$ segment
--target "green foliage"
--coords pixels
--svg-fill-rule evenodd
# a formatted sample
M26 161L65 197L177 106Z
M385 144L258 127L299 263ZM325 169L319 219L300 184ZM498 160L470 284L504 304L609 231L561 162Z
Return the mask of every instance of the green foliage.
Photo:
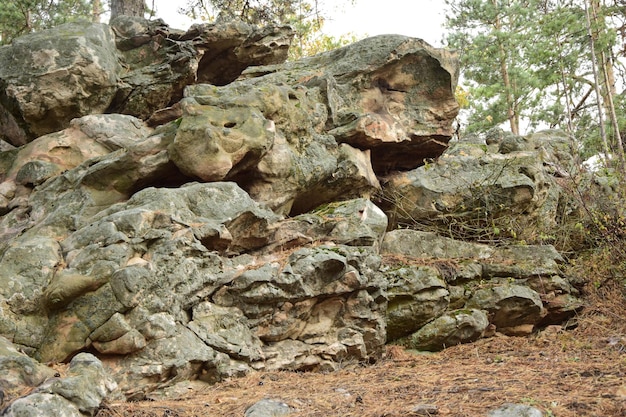
M469 82L467 86L474 98L483 98L482 103L473 104L470 116L470 131L487 129L509 120L514 131L514 125L520 116L518 109L522 106L524 100L532 91L532 85L523 80L529 78L523 73L527 70L519 49L515 46L521 42L524 35L519 24L528 18L528 12L523 8L493 1L463 0L446 0L446 4L450 9L447 19L447 25L450 30L447 41L451 47L461 51L461 63L465 77Z
M446 0L448 37L449 46L460 51L464 88L470 95L467 132L478 132L509 122L512 131L517 127L521 131L549 127L563 129L579 138L590 137L584 145L592 152L599 149L597 98L594 89L596 80L592 72L589 33L587 29L585 2L581 0ZM600 70L607 69L611 76L613 72L611 65L616 55L619 34L616 30L617 18L624 18L624 8L597 5L600 15L592 23L591 29L595 42ZM624 104L620 101L617 105L621 126L626 126ZM603 102L606 106L609 93L607 86L602 85Z
M353 34L345 34L338 38L324 34L322 31L324 19L307 19L300 16L296 16L288 23L294 28L296 35L289 51L289 60L295 60L307 56L314 55L318 53L335 49L352 43L358 40Z
M288 21L289 17L298 14L299 2L291 1L269 0L189 0L187 7L182 10L195 19L202 18L210 21L215 19L217 14L238 19L251 24L261 25L265 25L284 22ZM310 8L310 4L304 2L303 6L305 10Z
M455 98L460 107L460 108L464 109L469 107L470 103L470 95L468 91L461 86L457 84L455 91Z
M49 28L64 23L81 19L90 19L93 8L93 2L90 0L10 0L0 2L0 44L9 44L13 38L35 31Z
M296 34L290 52L289 59L295 59L344 46L357 40L354 35L350 34L343 35L338 38L322 33L326 13L322 8L322 2L315 0L291 0L287 1L273 0L189 0L187 7L181 10L194 19L200 18L209 21L214 21L219 15L238 19L248 23L261 26L273 24L285 24L293 27ZM355 0L344 0L344 2L353 4Z

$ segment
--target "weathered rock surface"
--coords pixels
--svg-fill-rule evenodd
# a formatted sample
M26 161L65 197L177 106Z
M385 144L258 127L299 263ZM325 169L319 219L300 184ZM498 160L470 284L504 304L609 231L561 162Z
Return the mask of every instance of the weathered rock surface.
M468 343L479 339L487 328L489 324L488 316L481 310L474 309L466 310L459 310L451 311L435 319L422 327L403 342L406 346L412 349L425 350L440 350L446 347L457 345L463 343Z
M244 72L246 79L221 87L198 85L189 87L181 104L183 114L175 140L169 149L173 160L185 174L207 181L235 179L256 199L283 213L300 214L328 201L371 195L381 188L375 174L394 168L415 168L425 158L439 155L452 134L451 123L459 109L449 87L455 84L457 75L453 55L433 48L419 40L398 36L384 36L367 39L346 48L280 66L257 67Z
M440 225L442 231L454 230L455 223L459 224L458 235L465 239L477 238L466 225L475 225L479 230L489 226L489 221L505 228L507 219L522 215L531 230L538 227L542 230L549 230L556 224L561 193L557 178L569 176L575 164L572 155L570 138L559 132L541 132L525 138L508 135L500 141L486 143L484 137L470 136L454 143L437 160L410 171L389 174L385 179L385 193L381 203L395 223L400 224L427 221L432 225ZM502 149L508 141L516 141L519 146Z
M128 114L146 120L155 112L174 104L182 98L185 86L200 81L223 85L235 80L247 66L281 63L286 59L293 32L290 27L275 27L257 28L241 22L231 21L195 26L185 33L171 28L161 20L152 21L122 15L110 24L71 23L16 39L12 44L0 50L0 139L19 147L40 136L67 128L72 119L91 114L109 112Z
M192 26L187 33L181 36L181 40L190 39L196 48L203 52L198 67L197 82L218 85L226 85L237 79L245 69L251 66L279 64L285 61L288 55L288 50L295 33L291 27L285 26L257 28L233 19L218 19L215 23Z
M112 392L116 389L116 383L107 373L98 359L93 355L86 353L80 353L71 360L67 376L63 377L57 376L48 379L31 393L12 402L0 415L10 417L31 416L36 417L59 416L94 416L102 401Z
M431 349L450 345L449 335L459 327L475 329L470 337L459 337L459 341L476 339L489 323L498 331L510 335L530 334L537 326L559 322L574 315L582 306L578 291L561 272L562 256L551 246L517 245L498 247L475 243L459 241L437 235L433 233L398 229L386 234L380 250L385 258L383 272L388 283L388 313L387 334L390 341L411 336L411 347ZM479 320L480 326L461 325L458 312L466 309L488 313L488 321ZM567 299L566 303L555 301Z
M432 320L438 317L446 311L450 302L450 294L447 284L437 269L431 266L414 266L398 264L385 266L385 276L388 282L388 295L389 301L387 313L387 338L391 341L413 333Z
M381 359L386 341L397 341L419 349L434 349L475 340L490 329L510 334L525 334L545 324L560 323L581 308L577 289L562 271L563 260L551 245L490 245L457 240L415 230L394 230L399 223L435 222L448 215L459 215L496 200L498 211L526 216L539 225L552 224L559 195L557 176L567 167L566 138L556 132L523 139L493 132L488 143L457 142L435 163L447 146L458 107L453 95L459 68L454 54L404 36L385 35L299 61L282 64L292 32L286 27L255 28L226 19L178 32L159 21L123 18L113 22L114 39L106 25L61 26L53 35L101 33L104 62L115 55L105 81L89 88L79 66L69 85L63 103L83 103L79 109L69 108L51 124L43 123L41 113L25 113L27 95L19 95L30 76L0 69L0 123L6 136L0 152L0 336L8 341L0 365L30 367L7 375L12 415L39 415L42 405L69 415L89 415L104 396L129 399L166 398L188 383L211 383L254 370L332 370L349 363L369 363ZM75 47L64 52L48 40L54 65L71 60L86 41L66 41ZM46 363L71 362L71 377L50 380ZM33 396L14 400L18 386L36 386ZM38 104L45 89L64 90L52 82L32 91ZM84 375L98 379L86 393L78 389ZM26 44L27 39L0 50L0 56ZM475 206L466 192L482 193Z
M196 81L198 64L200 53L191 42L179 42L173 39L168 26L162 20L148 21L138 17L120 16L109 23L116 36L116 45L122 58L123 68L119 73L120 85L108 111L133 115L144 120L149 118L154 112L171 105L181 99L184 87Z
M14 396L19 391L25 387L36 387L55 375L55 371L23 353L18 351L16 347L4 337L0 337L0 373L2 376L0 379L0 388L7 397Z
M1 138L17 146L25 144L37 137L63 129L74 118L94 113L102 113L108 108L118 88L118 74L121 68L116 53L113 33L107 24L71 23L46 31L38 32L15 39L11 45L0 48L0 112Z
M259 80L270 79L293 85L295 80L303 93L311 90L321 95L327 114L321 114L320 123L325 123L337 142L348 144L358 149L371 150L372 163L375 173L380 174L396 169L412 169L422 164L424 159L435 157L442 153L453 133L452 123L459 109L450 85L456 85L458 78L458 67L455 54L449 51L436 49L421 40L394 35L385 35L363 40L350 46L318 55L279 67L250 68L244 72L244 76L253 77L264 74Z
M258 205L234 183L190 184L180 188L148 188L136 193L126 202L113 205L82 223L75 223L77 230L61 241L23 234L6 250L1 262L7 306L2 318L12 339L44 362L65 360L76 352L91 348L109 356L106 361L127 397L140 397L160 384L152 383L176 374L170 383L196 378L211 382L252 369L331 369L342 359L370 361L380 356L385 339L383 284L376 271L381 261L367 246L348 246L344 243L378 243L386 227L386 217L378 210L379 222L352 235L346 227L336 233L339 244L303 248L290 254L249 255L274 241L273 236L282 230L279 217ZM360 219L368 205L362 200L335 209L347 219ZM19 258L28 258L32 264L19 263ZM331 244L332 232L324 239ZM39 301L25 304L26 298Z

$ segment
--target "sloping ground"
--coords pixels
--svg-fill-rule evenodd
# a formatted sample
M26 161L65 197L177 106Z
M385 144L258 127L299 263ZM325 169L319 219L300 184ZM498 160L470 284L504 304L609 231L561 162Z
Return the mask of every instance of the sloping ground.
M193 390L179 400L109 404L98 412L97 417L136 417L243 416L246 408L264 398L280 399L295 409L292 416L357 416L361 417L430 416L479 417L507 402L532 405L543 410L545 416L571 417L592 416L618 417L626 414L626 308L620 288L596 291L588 298L589 304L574 330L564 331L554 327L530 338L496 337L484 339L472 344L456 346L435 354L415 354L398 347L389 347L386 359L374 365L364 366L349 364L341 371L326 374L277 372L258 373Z

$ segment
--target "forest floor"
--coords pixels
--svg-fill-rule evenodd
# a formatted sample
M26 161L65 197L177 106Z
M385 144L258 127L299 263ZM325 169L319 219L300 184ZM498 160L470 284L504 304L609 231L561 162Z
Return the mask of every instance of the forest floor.
M603 293L597 290L589 299L587 307L577 320L577 326L572 330L562 330L560 326L552 326L530 337L514 337L498 336L428 354L408 351L396 346L388 346L386 357L374 365L347 365L341 370L328 373L300 372L260 372L193 390L176 400L109 403L99 411L96 417L138 417L243 416L247 407L264 398L280 400L294 409L290 416L390 417L409 416L434 416L479 417L507 403L526 404L541 409L546 417L615 417L626 416L626 304L620 290Z

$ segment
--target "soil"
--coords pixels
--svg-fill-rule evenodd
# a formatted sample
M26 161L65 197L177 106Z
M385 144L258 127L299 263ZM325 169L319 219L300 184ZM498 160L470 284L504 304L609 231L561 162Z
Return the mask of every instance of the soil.
M374 365L347 364L340 370L331 373L299 372L259 372L213 385L195 386L185 395L175 400L109 403L99 410L96 417L136 417L243 416L247 407L264 398L279 400L293 408L292 416L354 416L363 417L440 416L469 417L486 416L489 411L508 403L531 405L543 411L544 416L573 417L589 416L618 417L626 415L626 305L621 289L618 296L596 293L572 330L565 330L560 326L550 326L534 335L526 337L510 337L499 335L465 345L454 346L437 353L411 352L397 346L388 346L386 357Z

